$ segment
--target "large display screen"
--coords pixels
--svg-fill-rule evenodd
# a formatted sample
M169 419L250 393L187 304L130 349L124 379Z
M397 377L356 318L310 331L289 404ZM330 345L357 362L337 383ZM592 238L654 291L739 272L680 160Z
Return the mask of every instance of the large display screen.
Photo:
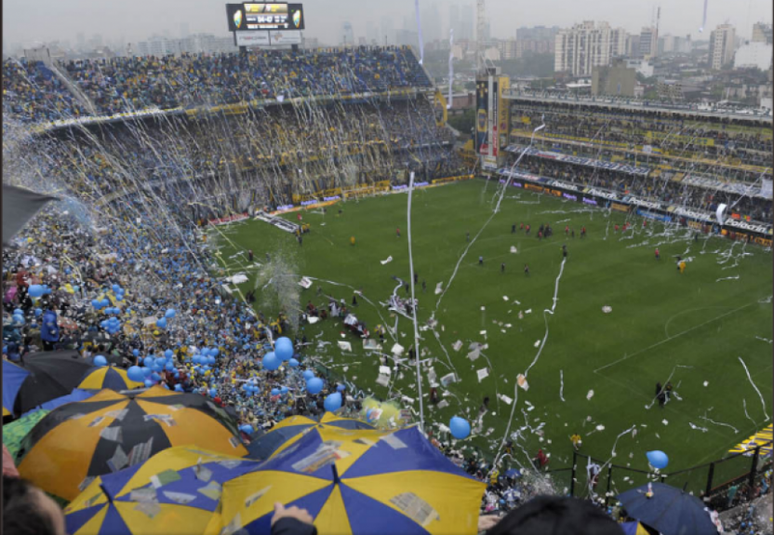
M240 4L226 4L229 31L239 32L244 31L289 30L305 30L305 20L302 4L286 3L244 3Z

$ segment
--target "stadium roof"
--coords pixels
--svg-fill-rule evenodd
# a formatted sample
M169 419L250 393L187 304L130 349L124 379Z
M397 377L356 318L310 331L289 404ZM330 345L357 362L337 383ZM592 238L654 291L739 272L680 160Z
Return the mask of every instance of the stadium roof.
M726 117L736 119L755 121L764 121L768 122L772 120L772 112L749 108L745 109L734 108L711 107L706 105L688 104L681 104L665 102L655 102L633 99L623 99L599 97L594 98L557 95L544 93L529 93L513 91L505 95L505 99L535 102L558 103L579 105L602 108L614 108L623 110L677 113L683 113L687 115L721 118Z

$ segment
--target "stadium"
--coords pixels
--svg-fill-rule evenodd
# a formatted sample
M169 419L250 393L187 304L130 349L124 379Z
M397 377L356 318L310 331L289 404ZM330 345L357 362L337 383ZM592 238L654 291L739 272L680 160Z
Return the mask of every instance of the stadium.
M733 109L683 106L633 99L572 97L514 87L495 67L476 74L476 124L470 140L446 124L448 102L412 46L377 46L288 49L242 48L236 54L187 54L57 62L45 57L3 61L3 345L4 485L21 494L38 488L62 506L66 533L276 533L274 519L297 507L286 533L519 533L504 526L549 496L589 516L590 533L753 533L751 502L771 495L772 453L772 116ZM668 496L685 513L660 526L637 513L638 499ZM229 21L254 20L229 3ZM301 4L259 4L289 14ZM43 519L32 531L59 534Z

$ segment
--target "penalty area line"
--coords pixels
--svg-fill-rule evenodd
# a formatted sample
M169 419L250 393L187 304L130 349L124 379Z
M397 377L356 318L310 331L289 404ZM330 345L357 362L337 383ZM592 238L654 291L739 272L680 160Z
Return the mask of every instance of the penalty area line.
M685 330L673 336L668 337L634 353L621 358L613 362L593 370L595 374L602 370L606 369L659 346L667 342L675 339L683 335L737 312L758 303L756 301L740 307L718 316L700 324Z

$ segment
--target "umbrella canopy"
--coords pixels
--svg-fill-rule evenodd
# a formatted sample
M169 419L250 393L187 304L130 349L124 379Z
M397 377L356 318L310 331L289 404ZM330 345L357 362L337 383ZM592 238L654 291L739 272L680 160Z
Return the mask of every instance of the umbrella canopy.
M13 413L14 405L18 392L22 385L29 375L29 371L10 362L10 361L3 359L2 393L3 407L3 417Z
M16 420L2 427L2 439L4 444L13 458L16 458L19 449L21 445L22 440L28 435L32 428L50 412L49 410L36 410L28 413Z
M643 525L636 521L634 522L624 522L620 525L625 535L650 535Z
M193 445L240 457L248 453L241 442L236 424L223 410L207 398L198 394L177 393L160 387L154 387L138 394L124 395L107 389L86 400L61 406L46 416L21 443L19 469L22 476L49 493L67 500L72 500L96 477L142 463L155 453L172 446Z
M91 397L97 392L78 389L74 389L72 393L52 400L42 404L34 410L43 409L49 411L71 402L82 401Z
M124 357L107 352L102 355L106 360L108 366L114 365L118 366L122 365L124 361ZM93 361L96 355L88 357L85 361L91 365L95 365Z
M90 370L78 386L80 389L89 389L100 390L105 388L118 391L139 388L144 388L145 384L133 381L128 378L127 371L119 368L105 366Z
M642 523L656 529L664 535L717 535L717 529L710 516L709 511L699 499L677 488L661 483L652 483L627 491L617 496L630 517L638 520ZM652 489L652 496L647 498L649 484Z
M29 190L7 185L3 185L2 201L3 211L2 219L3 225L2 233L3 241L3 245L7 245L13 237L48 201L59 200L55 197L41 195Z
M24 367L31 375L23 382L15 401L14 410L15 414L23 414L50 400L70 394L78 385L86 372L91 369L90 365L83 360L76 351L53 351L29 355L24 358Z
M65 508L67 532L72 535L109 535L120 533L202 534L219 506L222 484L257 468L257 462L186 446L165 449L142 464L96 478L80 495Z
M341 429L375 429L374 427L360 421L336 416L327 411L320 422L301 416L294 416L284 420L273 428L269 432L253 441L248 447L248 458L259 460L266 460L274 454L288 446L301 437L302 433L314 427L332 426Z
M243 528L247 534L269 533L274 502L307 509L314 519L319 533L358 534L440 533L475 534L480 506L485 484L477 481L456 466L431 444L415 426L390 433L374 430L346 430L321 425L306 433L291 446L260 465L256 470L225 483L219 525L209 525L207 533L217 533L226 525L229 533Z

